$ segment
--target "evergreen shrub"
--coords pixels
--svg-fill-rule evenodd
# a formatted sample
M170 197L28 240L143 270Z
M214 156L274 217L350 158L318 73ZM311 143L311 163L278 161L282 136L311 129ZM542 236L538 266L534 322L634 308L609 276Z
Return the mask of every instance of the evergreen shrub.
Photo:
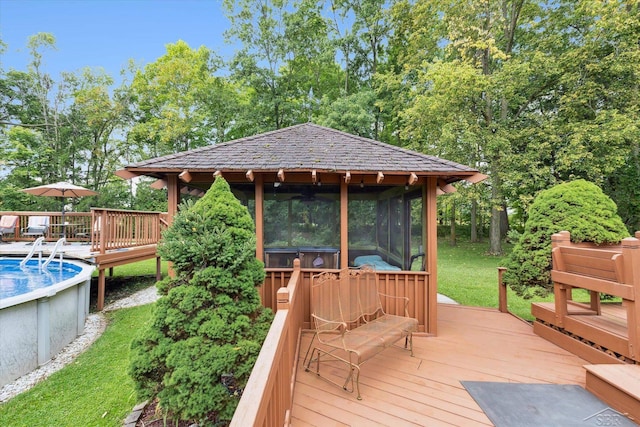
M248 211L233 195L226 181L219 176L204 197L194 203L186 201L163 236L157 252L165 259L173 263L175 275L158 282L160 297L155 306L152 322L132 344L130 371L140 400L158 397L159 407L173 419L196 421L201 425L224 425L232 418L243 388L246 384L273 317L271 310L262 307L256 286L263 282L265 275L263 263L255 258L255 234L253 221Z
M574 181L560 184L539 193L530 207L529 214L523 232L508 258L506 271L503 277L504 283L509 286L520 296L527 298L535 295L544 296L553 291L553 286L550 275L552 266L551 245L551 235L561 231L570 231L572 242L590 242L596 244L617 244L629 234L617 212L615 203L593 183L581 179Z

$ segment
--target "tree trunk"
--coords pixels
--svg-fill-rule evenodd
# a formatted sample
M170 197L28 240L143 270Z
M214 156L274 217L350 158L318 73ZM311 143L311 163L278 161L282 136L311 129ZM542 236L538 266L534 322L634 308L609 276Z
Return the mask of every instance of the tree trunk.
M509 222L508 217L507 206L503 199L502 204L502 209L500 213L500 226L501 234L500 232L501 239L502 239L506 238L509 228Z
M450 219L450 246L456 246L456 210L455 203L453 200L451 204Z
M470 220L470 228L471 226L470 235L470 240L473 244L479 241L478 237L477 222L477 202L474 198L471 203Z
M491 214L490 237L490 244L489 253L492 255L503 255L501 235L501 218L502 204L500 193L500 179L497 172L491 173L491 182L492 186L491 193Z

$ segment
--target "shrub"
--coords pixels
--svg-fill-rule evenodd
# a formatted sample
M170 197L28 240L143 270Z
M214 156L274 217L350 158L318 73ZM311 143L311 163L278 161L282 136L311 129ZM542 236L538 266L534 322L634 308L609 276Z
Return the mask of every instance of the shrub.
M594 184L581 179L557 185L540 192L530 207L528 219L525 224L525 228L507 261L507 270L504 275L504 283L512 288L519 296L530 297L534 295L544 296L553 290L550 274L552 265L551 248L551 235L561 231L570 231L572 242L591 242L595 244L614 244L619 242L629 234L617 212L615 203Z
M232 418L242 390L248 379L272 319L272 312L262 308L256 286L263 282L265 276L263 264L255 256L255 239L254 224L248 210L233 196L227 183L223 178L217 178L205 196L195 203L185 202L164 235L157 251L165 259L172 262L175 274L157 284L161 297L156 304L152 322L132 344L132 356L130 371L140 400L157 396L161 408L170 416L178 419L198 421L201 425L224 423Z

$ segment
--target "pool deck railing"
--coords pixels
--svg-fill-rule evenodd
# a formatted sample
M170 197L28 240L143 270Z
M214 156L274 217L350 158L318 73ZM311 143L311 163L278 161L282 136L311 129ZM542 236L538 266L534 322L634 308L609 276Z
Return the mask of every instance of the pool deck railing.
M29 216L50 216L49 228L44 238L48 242L57 241L64 233L69 244L64 247L64 256L82 260L96 265L98 272L98 293L97 310L104 308L104 301L106 282L105 270L109 269L111 273L114 267L149 259L156 258L156 279L161 280L161 262L156 250L163 229L167 224L167 214L160 212L135 211L114 209L92 208L90 212L66 212L63 223L61 212L0 212L0 216L5 215L19 215L18 226L14 235L3 234L4 244L0 245L0 254L24 256L28 253L34 238L22 236L20 231L26 227ZM53 248L53 244L43 245L43 254L48 255Z

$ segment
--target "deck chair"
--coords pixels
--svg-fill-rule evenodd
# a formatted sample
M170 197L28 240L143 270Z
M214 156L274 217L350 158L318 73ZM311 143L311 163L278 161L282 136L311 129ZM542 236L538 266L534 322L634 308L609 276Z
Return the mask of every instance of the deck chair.
M6 243L3 239L4 235L11 236L15 236L17 228L17 225L19 217L15 215L5 215L0 218L0 243Z
M49 216L30 216L28 220L27 228L23 228L21 234L25 237L44 237L47 233L49 228L50 220Z

